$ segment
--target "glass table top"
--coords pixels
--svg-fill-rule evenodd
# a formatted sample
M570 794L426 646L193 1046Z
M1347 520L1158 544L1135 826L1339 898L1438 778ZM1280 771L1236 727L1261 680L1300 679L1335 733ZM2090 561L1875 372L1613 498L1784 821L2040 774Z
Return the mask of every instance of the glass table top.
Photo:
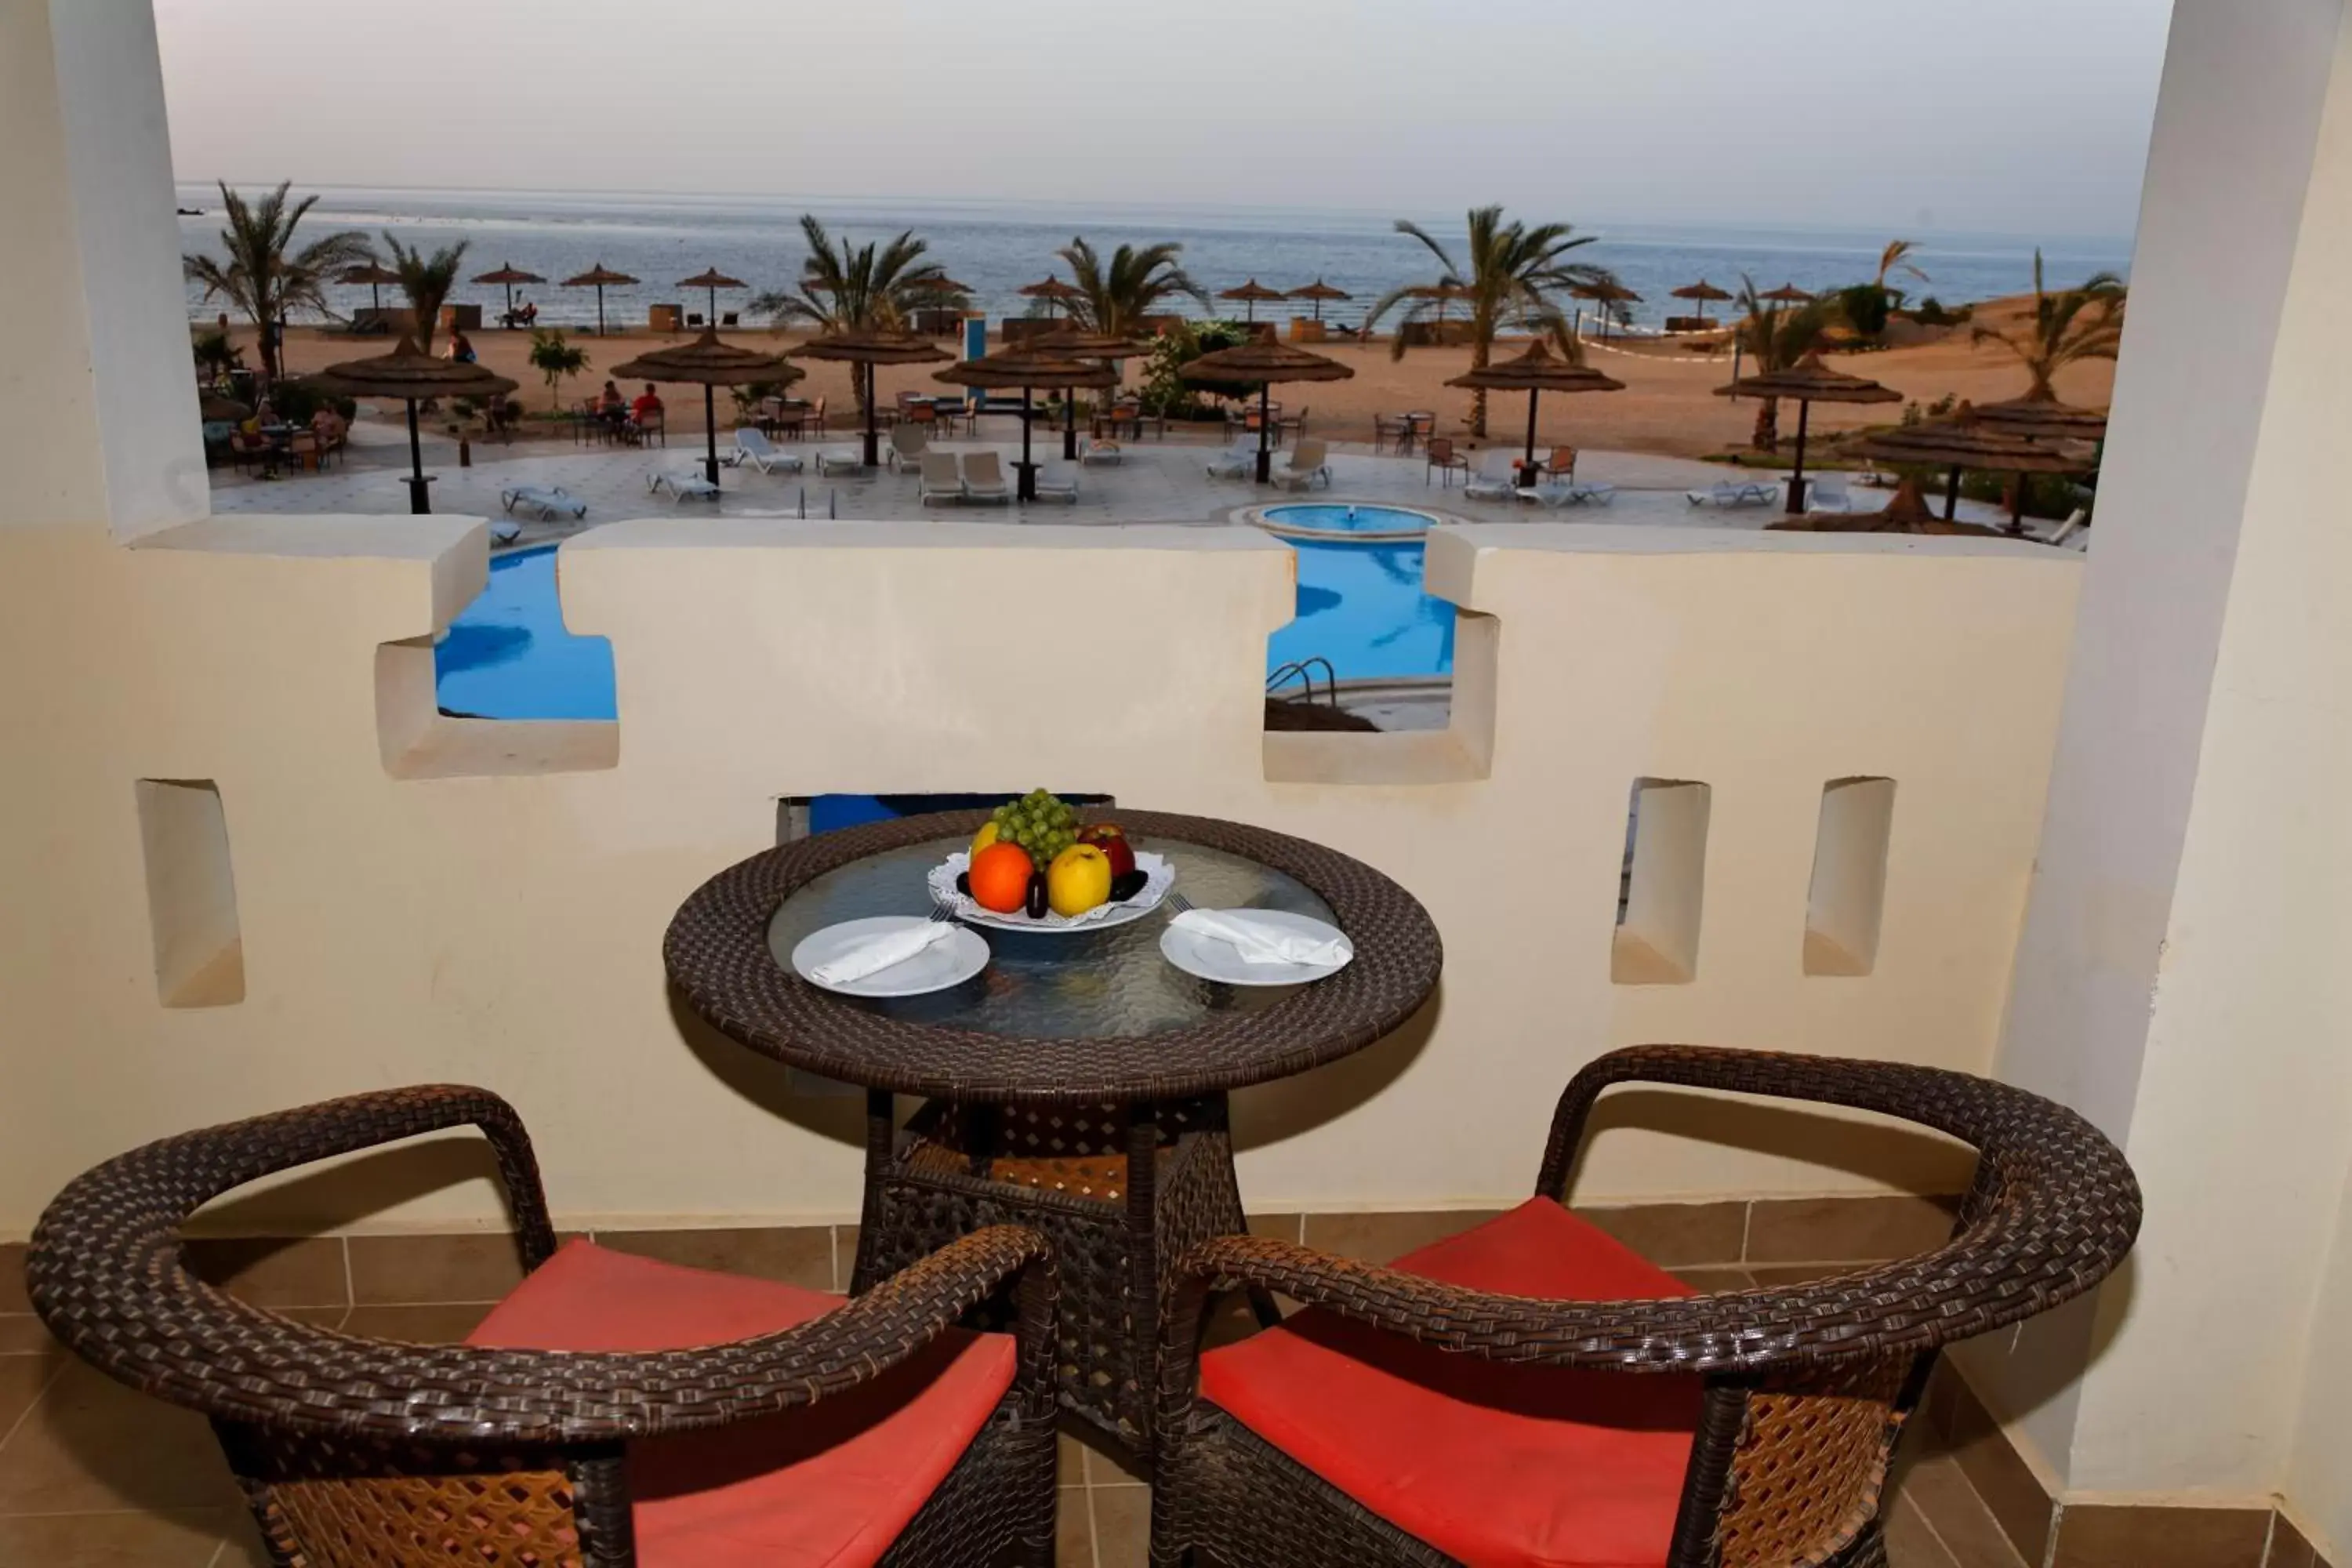
M1164 908L1118 927L1070 934L1024 933L971 926L992 948L991 963L979 975L952 989L911 999L844 1002L902 1022L1028 1038L1139 1037L1183 1027L1214 1014L1257 1011L1296 993L1297 987L1232 987L1195 979L1166 962L1158 946L1171 913ZM950 853L966 847L963 838L939 838L877 854L813 879L779 905L767 931L770 953L788 970L791 952L807 934L836 922L881 914L927 915L931 907L925 877ZM1138 838L1137 848L1163 855L1176 866L1175 888L1200 908L1283 910L1338 924L1329 907L1300 881L1255 861L1218 850L1167 839Z

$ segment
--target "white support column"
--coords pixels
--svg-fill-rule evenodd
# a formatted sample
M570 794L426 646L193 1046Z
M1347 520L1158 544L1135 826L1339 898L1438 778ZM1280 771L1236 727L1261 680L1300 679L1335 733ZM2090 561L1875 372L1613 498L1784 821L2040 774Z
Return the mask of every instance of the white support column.
M2352 271L2352 42L2343 0L2178 0L2152 150L2126 339L2039 867L2015 976L2001 1058L2005 1077L2079 1107L2125 1145L2147 1189L2148 1222L2133 1265L2096 1306L1965 1358L1972 1375L2069 1496L2262 1504L2286 1481L2306 1352L2352 1137L2352 710L2344 691L2352 669L2352 535L2343 455L2352 408L2341 287ZM2092 1370L2065 1384L2087 1345Z
M0 295L11 302L7 342L0 356L0 470L8 487L0 526L109 525L117 540L130 540L208 513L209 502L181 279L169 142L153 18L146 0L0 0L0 186L9 208L0 230Z

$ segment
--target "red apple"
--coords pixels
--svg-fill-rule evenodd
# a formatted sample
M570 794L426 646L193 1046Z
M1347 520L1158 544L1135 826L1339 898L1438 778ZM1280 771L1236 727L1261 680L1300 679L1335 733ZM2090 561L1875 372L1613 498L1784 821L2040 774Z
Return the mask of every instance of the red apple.
M1078 836L1079 843L1091 845L1102 850L1110 861L1114 879L1126 877L1136 869L1133 851L1121 828L1115 824L1103 823L1087 826Z

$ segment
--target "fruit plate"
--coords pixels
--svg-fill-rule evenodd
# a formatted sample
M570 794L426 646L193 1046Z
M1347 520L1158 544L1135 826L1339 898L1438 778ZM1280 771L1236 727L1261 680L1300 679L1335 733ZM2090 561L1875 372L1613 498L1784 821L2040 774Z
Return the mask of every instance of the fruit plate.
M928 923L922 916L877 916L854 920L825 927L803 938L790 954L793 970L814 985L846 995L874 999L913 996L950 989L985 970L992 955L984 939L959 926L952 934L911 957L856 980L830 984L815 976L814 969L860 943L891 931Z
M1050 912L1034 920L1020 910L1005 915L981 906L956 885L969 868L970 853L957 850L928 873L927 883L933 900L946 903L965 923L1009 931L1062 933L1107 929L1128 923L1149 914L1162 902L1175 880L1174 866L1162 856L1139 850L1135 854L1136 870L1146 878L1142 889L1125 901L1102 904L1074 918Z

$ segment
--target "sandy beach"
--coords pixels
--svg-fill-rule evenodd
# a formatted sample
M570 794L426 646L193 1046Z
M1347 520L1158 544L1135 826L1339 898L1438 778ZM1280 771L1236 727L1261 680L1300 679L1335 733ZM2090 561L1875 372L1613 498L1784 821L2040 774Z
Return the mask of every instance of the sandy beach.
M1622 393L1546 397L1540 405L1538 443L1694 458L1715 456L1747 445L1755 405L1714 395L1730 377L1729 350L1706 357L1686 343L1622 341L1588 345L1588 362L1628 384ZM1318 351L1356 369L1352 381L1276 389L1276 397L1309 411L1311 432L1337 440L1370 441L1373 415L1420 407L1438 410L1442 433L1465 436L1471 395L1444 384L1469 367L1468 348L1416 348L1394 361L1386 341L1318 345ZM1948 395L1982 403L2015 396L2026 390L2026 375L1999 346L1973 347L1965 327L1940 342L1832 358L1838 368L1882 382L1925 405ZM564 384L561 398L567 406L600 389L608 367L684 336L637 330L572 336L590 354L591 371ZM550 390L527 362L530 334L490 328L471 335L481 362L521 384L518 397L534 413L551 406ZM297 374L385 350L383 342L299 326L289 332L288 366ZM832 426L850 429L855 409L848 367L808 361L799 395L827 398ZM2059 381L2060 395L2078 405L2104 408L2110 398L2114 366L2101 363L2072 367ZM1891 421L1897 409L1820 405L1813 409L1812 428L1832 433ZM704 421L698 387L664 386L672 437L701 432ZM1524 438L1526 405L1519 395L1499 395L1490 416L1488 441L1514 446ZM878 388L886 404L898 390L941 391L929 366L881 370ZM788 351L810 334L757 330L725 334L727 340L761 352ZM1979 306L1979 321L2011 321L2030 307L2030 300L2007 300ZM258 363L250 325L232 325L248 364ZM732 405L722 389L716 404L722 431L731 426ZM368 416L397 418L399 406L363 405ZM1794 426L1791 409L1783 416L1783 441ZM1140 371L1130 363L1127 381L1134 385ZM1521 346L1507 339L1496 357Z

